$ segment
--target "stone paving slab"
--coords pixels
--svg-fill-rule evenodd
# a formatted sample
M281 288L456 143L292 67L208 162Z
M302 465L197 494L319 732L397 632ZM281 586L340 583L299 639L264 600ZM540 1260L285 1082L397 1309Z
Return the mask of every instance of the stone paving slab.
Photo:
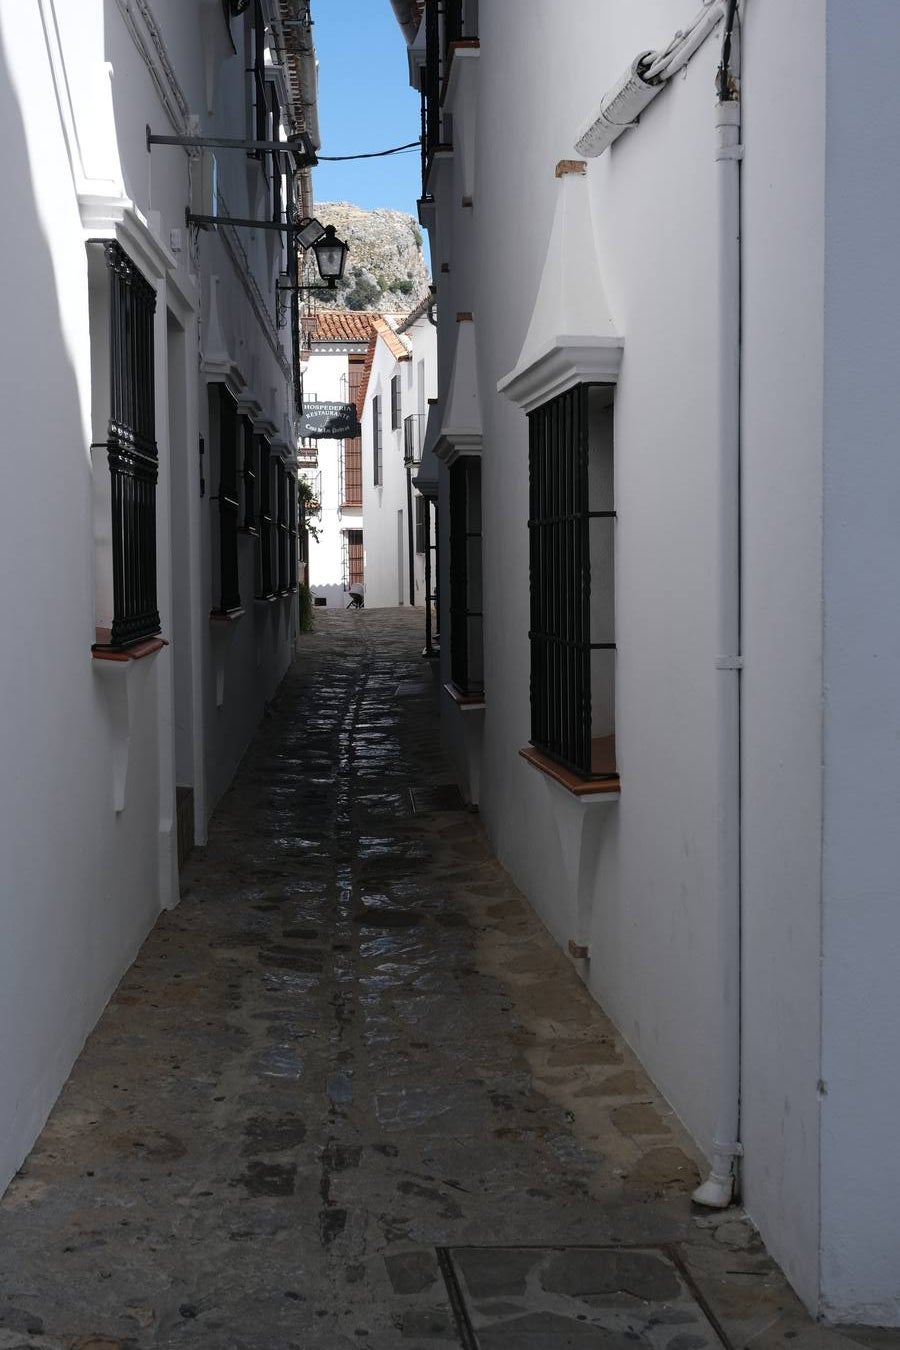
M434 670L421 660L421 618L408 611L320 613L214 820L207 848L195 852L182 875L182 903L158 922L93 1032L34 1150L0 1204L0 1350L436 1350L467 1345L441 1262L451 1258L478 1350L504 1350L588 1342L700 1350L663 1341L667 1306L691 1317L669 1336L708 1337L696 1305L714 1315L733 1350L845 1350L862 1345L887 1350L891 1333L825 1330L811 1323L741 1213L694 1215L688 1199L701 1161L670 1111L491 853L476 814L453 808L452 776L440 750ZM637 1291L615 1275L601 1289L582 1282L579 1263L598 1248L640 1249L643 1273ZM484 1286L488 1261L524 1247L525 1290ZM625 1269L613 1252L602 1269Z
M445 1255L444 1268L463 1343L479 1350L642 1350L721 1350L724 1344L670 1254L660 1249L583 1247L559 1248L519 1247L455 1249Z

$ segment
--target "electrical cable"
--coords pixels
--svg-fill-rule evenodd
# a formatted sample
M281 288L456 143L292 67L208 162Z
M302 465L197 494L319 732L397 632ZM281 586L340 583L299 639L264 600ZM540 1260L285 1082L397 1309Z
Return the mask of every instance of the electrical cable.
M420 139L407 144L380 151L353 155L344 155L332 156L317 154L319 162L324 161L334 162L367 159L388 156L420 148L421 144Z

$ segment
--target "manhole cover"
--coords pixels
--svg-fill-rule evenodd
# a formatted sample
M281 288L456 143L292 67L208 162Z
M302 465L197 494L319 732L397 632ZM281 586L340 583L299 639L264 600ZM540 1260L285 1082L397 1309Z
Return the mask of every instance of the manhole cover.
M464 804L458 788L455 784L448 784L431 787L426 787L410 789L413 813L420 814L448 811L464 811Z
M673 1253L659 1248L591 1247L477 1247L438 1249L438 1256L462 1345L467 1350L669 1350L721 1350L726 1343L708 1313L695 1296Z

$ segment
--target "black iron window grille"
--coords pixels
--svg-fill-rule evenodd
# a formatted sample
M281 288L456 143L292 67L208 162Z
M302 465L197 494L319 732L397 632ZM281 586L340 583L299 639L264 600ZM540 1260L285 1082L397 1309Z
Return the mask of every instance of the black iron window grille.
M258 436L259 465L259 526L258 549L258 585L257 598L268 600L275 596L274 571L275 524L273 517L272 455L268 440L263 436Z
M529 413L531 745L585 779L615 778L614 706L615 698L613 433L613 386L579 385Z
M298 580L299 540L300 533L299 526L299 494L297 478L295 472L289 472L288 476L289 536L289 568L288 579L289 589L293 594L298 590Z
M425 418L425 413L414 413L408 415L404 420L403 426L404 432L404 464L408 466L420 463L422 455L422 443L424 434Z
M278 458L276 466L277 518L277 558L278 592L281 596L288 594L290 588L289 565L289 554L290 534L288 501L289 483L287 466Z
M218 450L218 549L219 567L216 581L218 596L212 610L218 614L232 613L240 609L238 558L238 530L240 518L240 507L238 483L239 443L240 424L235 400L223 384L217 383L210 386L210 419L213 441Z
M401 422L401 398L400 379L399 374L394 374L391 379L390 394L391 392L391 430L396 430L400 428Z
M110 479L112 606L109 646L121 647L152 636L160 632L156 582L156 489L158 477L158 454L155 436L154 318L157 294L120 245L113 241L91 241L89 247L108 296L108 345L109 399L105 441Z
M254 118L255 139L261 141L268 140L270 108L265 68L265 19L262 0L254 0L253 17L253 56ZM250 152L259 159L264 151Z
M243 415L240 420L240 436L242 456L243 507L243 532L254 535L258 533L256 516L257 506L256 498L257 476L255 464L255 440L252 423L249 417Z
M425 554L427 546L427 524L428 502L421 494L416 494L415 499L415 553L420 554Z
M344 590L350 590L353 586L363 586L364 572L363 530L348 530L344 532L345 548Z
M481 694L484 690L482 618L482 547L481 484L480 461L471 457L460 457L450 468L450 646L451 679L458 690L465 695Z
M375 395L372 400L373 460L373 480L376 487L383 484L383 457L381 407L381 395Z

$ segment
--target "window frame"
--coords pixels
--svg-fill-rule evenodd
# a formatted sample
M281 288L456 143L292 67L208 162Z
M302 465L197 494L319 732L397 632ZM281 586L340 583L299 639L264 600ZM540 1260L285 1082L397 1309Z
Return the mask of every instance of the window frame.
M616 650L613 621L613 641L595 641L592 632L591 520L606 519L617 520L614 497L611 510L590 509L590 396L593 389L616 390L614 385L598 381L577 384L529 412L529 503L530 659L531 745L540 753L583 780L601 782L618 778L601 743L615 738L593 736L592 701L593 653ZM616 553L613 533L611 557Z
M371 405L372 415L373 443L373 481L375 486L383 486L383 437L381 415L381 394L373 396Z
M398 371L391 378L390 386L391 408L391 430L395 431L401 428L401 397L400 376Z
M459 456L450 467L449 515L450 536L450 670L452 683L461 694L468 697L484 694L483 659L483 603L481 569L482 517L481 508L480 458L473 456ZM477 633L481 650L481 676L474 674L471 635ZM477 541L478 559L477 589L470 567L472 544ZM477 528L473 519L473 480L478 475L478 505Z
M96 646L123 649L161 633L157 596L156 499L158 476L155 393L155 336L156 290L117 240L88 240L89 278L102 294L96 330L91 322L92 363L106 373L102 431L93 448L106 451L108 478L103 493L110 515L110 539L111 605L110 626Z
M227 615L241 611L238 556L238 534L240 515L240 503L238 491L240 418L236 401L223 382L211 382L208 388L211 419L215 418L218 481L216 496L218 511L218 566L215 581L218 597L212 608L212 614Z

